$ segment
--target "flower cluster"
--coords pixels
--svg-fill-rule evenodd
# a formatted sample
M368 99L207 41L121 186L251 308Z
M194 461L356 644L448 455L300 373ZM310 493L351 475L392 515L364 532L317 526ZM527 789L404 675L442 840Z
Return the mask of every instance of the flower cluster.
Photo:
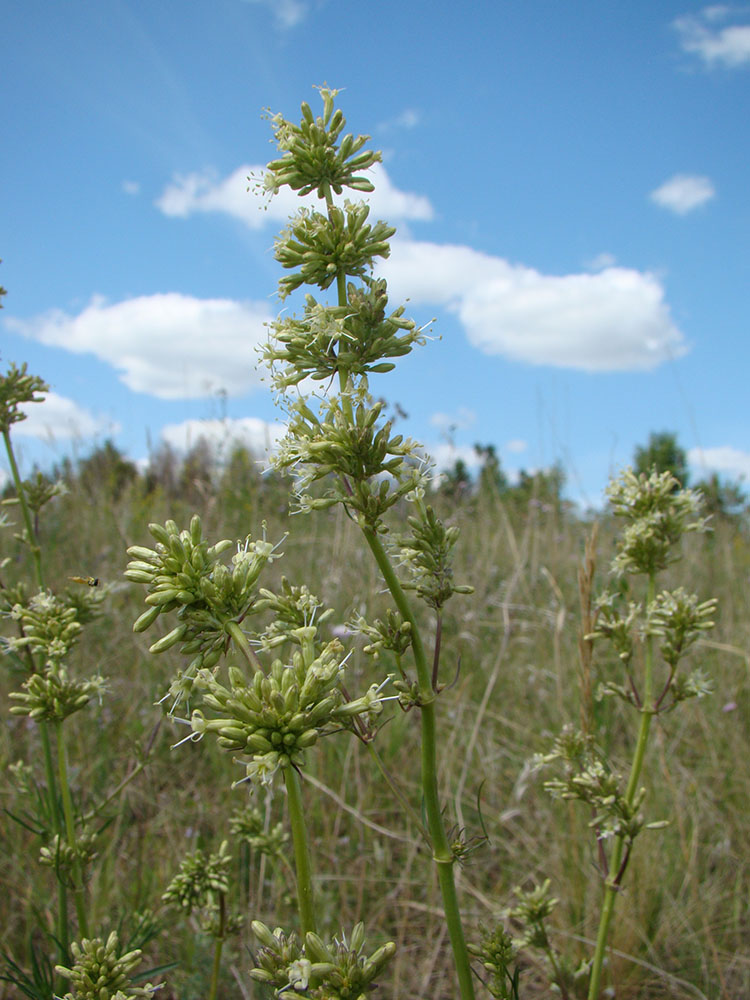
M315 285L324 290L336 281L339 274L364 278L368 273L375 256L388 257L390 253L389 239L395 234L395 228L381 221L368 224L369 208L364 202L352 203L347 201L343 208L331 205L326 214L302 207L275 240L275 258L286 269L295 271L279 280L279 298L284 299L303 284Z
M229 891L229 876L232 858L227 851L227 842L223 841L218 851L207 857L201 849L185 856L181 863L179 873L172 879L162 897L163 901L181 909L188 915L196 911L202 929L214 937L224 937L238 931L242 924L242 918L227 915L224 901Z
M33 654L39 654L48 668L56 668L68 655L76 643L81 633L81 624L76 615L76 609L47 591L41 591L31 597L27 604L16 603L10 610L9 617L19 623L21 635L16 638L3 640L7 650L18 653L27 647Z
M70 946L74 962L71 968L58 965L56 971L71 982L71 990L62 1000L127 1000L138 997L151 997L159 987L147 983L144 987L136 988L131 985L131 974L140 961L141 952L138 948L119 956L119 942L117 933L113 931L105 942L100 939L83 939L80 945L75 942Z
M398 662L412 644L412 626L409 621L405 621L396 610L388 608L385 620L377 619L370 624L363 616L356 616L350 624L351 630L367 637L371 641L362 648L364 652L378 659L381 650L387 650L394 653Z
M258 808L249 805L242 809L234 810L229 819L229 830L232 835L247 842L249 846L260 853L270 857L279 856L285 851L289 838L289 833L284 830L282 823L278 823L266 831L263 816Z
M26 362L19 368L13 362L5 375L0 376L0 431L7 434L11 425L26 419L27 415L21 408L25 403L35 403L44 401L38 394L49 392L49 386L40 377L28 374Z
M363 149L370 136L346 135L339 139L346 123L341 109L334 110L334 100L338 91L324 87L319 90L324 103L324 114L315 118L307 102L301 104L302 120L298 126L288 121L280 114L272 115L271 121L277 146L283 153L282 157L269 163L263 179L263 188L274 194L287 185L302 196L316 191L319 198L326 198L330 193L341 194L344 187L365 192L373 191L373 184L365 177L356 173L368 169L382 159L379 153Z
M424 505L419 495L415 498L416 514L407 519L412 531L411 536L400 536L396 542L401 564L408 572L410 578L402 583L404 588L416 591L417 596L435 610L439 610L454 593L471 594L474 588L466 585L454 586L451 562L451 553L459 534L458 526L447 527L436 515L432 507Z
M24 715L38 721L59 722L86 706L94 698L100 698L106 687L104 677L96 675L88 679L79 679L71 676L64 662L80 637L81 625L77 609L47 591L40 591L23 604L15 602L7 615L18 623L20 636L2 638L2 645L6 652L18 655L25 652L41 657L42 669L31 673L23 685L23 690L11 693L9 697L16 702L10 709L11 714Z
M492 930L482 927L482 937L479 945L469 945L469 951L480 961L485 973L489 974L489 979L485 984L492 997L496 1000L517 1000L520 969L517 965L512 972L510 967L517 957L517 949L510 934L500 924Z
M230 568L218 560L234 543L226 539L209 546L202 536L201 518L196 514L191 521L189 530L180 530L174 521L168 520L165 525L151 524L148 529L156 540L155 549L138 546L129 547L128 554L132 557L125 575L131 581L145 584L148 588L146 603L150 607L136 621L132 629L137 632L145 631L159 616L176 610L179 624L149 648L152 653L160 653L179 643L182 654L194 657L187 671L188 678L201 667L214 667L228 647L230 638L240 639L238 625L252 610L258 595L256 585L262 569L272 559L275 547L264 539L252 540L249 535L243 543L238 543Z
M315 1000L362 1000L376 988L376 979L397 949L393 942L387 942L368 957L364 954L365 936L364 924L358 923L352 931L348 942L344 934L327 944L315 933L307 932L303 946L294 934L287 935L278 927L273 932L261 921L253 921L252 928L262 946L256 957L256 965L250 973L254 980L274 987L280 1000L297 1000L301 995Z
M106 680L98 674L87 680L71 677L64 666L57 666L42 673L34 673L24 682L22 691L10 693L9 697L16 702L9 710L11 714L24 715L37 721L60 722L83 708L94 698L100 699L106 687Z
M676 558L675 547L685 532L706 531L707 521L699 516L702 501L700 495L692 490L679 490L679 483L670 472L635 475L632 469L627 469L609 484L607 492L614 514L628 521L617 543L617 553L612 566L616 573L638 573L653 574L663 569Z
M93 861L97 853L95 847L96 835L90 831L82 830L77 833L75 846L70 845L64 838L57 834L54 835L49 843L41 848L39 860L41 864L55 869L59 876L62 872L71 872L77 863L88 865Z
M363 276L363 286L347 283L347 304L343 306L324 306L308 293L303 318L283 317L271 324L271 336L263 351L263 357L271 370L275 387L282 392L290 386L298 385L306 376L318 381L329 380L342 371L354 379L393 370L394 364L383 359L404 356L410 352L414 343L424 343L423 333L412 320L403 317L404 307L399 307L386 318L387 288L384 280Z
M259 592L260 596L255 609L269 612L274 616L271 622L258 637L262 647L266 651L287 642L299 644L302 636L306 634L297 631L301 628L315 624L319 626L333 615L333 609L318 610L323 607L322 602L304 585L299 586L291 584L286 577L282 577L280 594L261 587Z
M666 825L664 821L646 823L641 811L646 789L641 789L629 798L625 794L620 776L611 768L591 737L568 725L556 739L550 752L537 758L537 766L556 764L561 770L561 776L545 781L544 787L554 798L580 801L592 807L593 817L588 825L595 830L600 841L617 836L622 838L628 850L642 829L659 829Z
M294 652L291 665L275 660L269 675L258 669L250 681L238 666L229 666L229 687L222 684L212 672L204 669L197 674L196 684L202 691L202 708L219 715L207 718L203 710L194 710L191 719L194 740L209 732L215 733L221 748L239 755L246 768L246 779L269 785L278 769L301 766L304 751L316 743L321 736L336 729L355 728L352 721L356 717L370 718L377 715L382 708L378 685L373 684L363 697L352 701L345 696L340 686L344 669L343 647L336 638L317 652L315 626L307 626L297 630L300 647Z
M415 442L400 435L391 436L392 422L379 423L378 418L386 404L374 401L364 390L358 390L351 418L348 413L351 397L326 399L321 405L322 420L302 399L291 406L288 434L281 442L273 463L279 470L292 470L296 477L295 487L302 510L322 509L340 503L357 513L364 524L378 530L384 513L401 498L407 496L423 484L424 478ZM333 476L329 487L321 497L313 497L307 492L312 484L329 476Z

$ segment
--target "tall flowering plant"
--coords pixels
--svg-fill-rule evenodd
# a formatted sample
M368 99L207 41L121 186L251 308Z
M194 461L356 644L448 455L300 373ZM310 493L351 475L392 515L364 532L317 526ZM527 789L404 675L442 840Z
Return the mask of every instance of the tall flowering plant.
M473 997L473 983L452 870L463 846L447 835L437 785L436 702L441 690L439 671L441 608L454 593L471 591L453 583L450 559L458 529L445 526L425 502L426 466L417 444L396 433L369 391L368 377L392 370L397 359L425 340L422 332L400 306L389 310L386 282L373 276L375 259L389 256L393 227L372 219L365 201L340 200L345 190L366 193L374 189L366 172L381 156L367 148L367 137L346 134L343 113L334 106L336 91L322 88L322 115L316 116L305 102L299 125L274 114L271 123L280 154L256 183L271 197L286 185L302 196L315 195L318 206L302 205L276 240L275 256L285 271L277 290L282 301L303 286L311 287L300 315L282 316L271 325L263 353L279 403L288 413L287 433L272 461L278 470L293 474L295 504L306 513L341 504L358 525L394 602L385 622L356 622L374 648L392 650L399 668L392 695L386 692L388 678L376 680L360 697L352 698L342 684L348 655L338 639L325 641L319 629L325 615L307 589L288 585L280 595L259 586L261 571L279 554L268 541L248 538L239 544L229 567L222 559L232 542L206 543L198 517L183 531L173 522L151 526L154 548L132 547L127 578L147 585L147 609L134 626L144 631L161 615L174 615L176 624L150 648L156 653L177 645L190 660L166 694L173 710L192 697L189 740L211 735L244 766L244 780L265 784L284 780L294 845L301 938L254 924L261 945L255 977L285 990L320 996L356 995L337 991L354 979L367 989L394 947L389 944L366 959L362 926L327 946L317 935L310 856L298 776L308 754L322 735L347 729L370 746L384 700L389 697L419 712L422 734L421 771L427 837L438 876L462 997ZM402 501L411 504L410 533L398 537L389 530L388 515ZM431 657L413 606L414 599L425 602L432 611L435 630ZM270 651L279 653L269 665L262 662ZM318 300L330 288L334 302Z

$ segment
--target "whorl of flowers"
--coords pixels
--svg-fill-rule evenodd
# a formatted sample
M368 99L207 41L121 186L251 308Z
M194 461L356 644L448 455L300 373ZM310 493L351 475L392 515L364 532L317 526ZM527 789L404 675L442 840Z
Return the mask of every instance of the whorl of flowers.
M374 189L371 181L357 172L366 170L382 159L380 153L363 149L370 136L341 135L346 123L341 109L334 110L334 99L339 91L324 87L319 90L324 103L324 115L315 117L306 101L301 104L302 118L299 126L289 122L279 113L270 117L277 146L284 153L280 158L269 163L261 185L270 193L277 193L285 184L302 196L316 191L319 198L325 198L328 190L340 195L344 187L369 193Z
M78 640L82 627L77 618L76 609L47 591L41 591L31 597L26 604L17 603L10 609L9 617L19 623L21 634L18 638L7 638L3 640L8 652L19 652L27 647L33 654L40 654L46 666L55 668L68 655Z
M369 956L364 953L365 937L364 925L360 922L353 928L348 942L345 933L326 944L316 933L308 932L302 946L294 933L287 936L279 927L272 931L260 921L253 921L252 928L262 946L256 957L256 966L250 973L253 979L274 987L280 1000L297 1000L302 995L317 1000L362 1000L375 989L377 978L397 949L393 942L386 943Z
M367 276L375 256L388 257L390 253L389 239L396 233L395 228L379 220L371 225L367 222L370 209L364 202L353 203L347 201L342 208L330 205L326 214L305 208L299 209L275 241L275 258L283 267L294 272L281 278L279 282L279 296L283 299L303 284L316 285L324 290L336 281L339 274L363 278Z
M138 989L131 985L131 973L140 962L141 952L138 948L119 956L119 942L117 933L113 931L105 942L98 938L82 940L80 944L75 942L70 946L74 962L71 968L58 965L56 971L71 982L71 991L65 994L64 1000L126 1000L138 997L151 997L158 987L148 984Z
M400 435L391 435L392 422L377 423L385 403L375 402L363 388L351 395L345 404L341 396L321 401L322 419L314 413L304 400L299 400L290 406L289 430L272 461L276 469L293 471L296 478L295 488L301 510L323 509L339 503L356 512L364 524L379 529L383 515L391 506L423 485L424 475L417 443ZM322 496L314 497L307 492L314 483L330 476L329 485ZM351 419L345 412L349 403L353 403Z
M49 392L49 385L37 376L28 374L26 362L19 368L12 362L6 374L0 377L0 431L7 433L11 425L26 419L27 416L20 407L26 403L36 403L44 401L38 394Z
M363 276L363 286L347 283L347 306L324 306L308 293L303 318L282 317L271 324L271 335L262 355L272 372L274 386L281 391L309 377L317 381L331 379L343 368L353 378L392 371L394 363L383 359L404 356L410 352L414 344L424 343L423 333L412 320L404 318L403 305L386 317L387 289L385 280Z
M228 667L229 686L224 686L210 670L201 670L196 677L196 685L202 692L202 709L194 711L191 718L194 740L209 732L215 733L221 748L238 755L246 769L246 780L269 784L277 770L301 765L304 751L316 743L321 736L340 728L354 728L352 720L357 716L373 717L382 711L378 685L373 684L363 697L349 701L340 687L344 669L343 647L337 639L332 640L317 654L315 647L315 626L307 626L297 631L301 648L295 651L290 664L275 660L268 675L258 669L250 681L238 666Z
M273 557L275 546L263 539L252 540L249 535L233 555L231 568L218 560L234 544L226 538L211 546L203 539L201 518L194 514L188 530L182 530L170 519L163 525L150 523L149 531L156 540L155 548L132 546L127 550L132 559L125 574L127 579L147 585L146 603L150 607L134 623L133 630L140 633L150 627L159 616L176 610L179 624L149 648L152 653L160 653L179 643L181 653L195 657L187 670L194 671L201 666L214 667L228 646L231 634L252 609L258 595L256 584L263 568Z
M685 532L706 531L706 519L699 516L702 505L702 496L694 491L679 489L679 483L670 472L635 475L632 469L626 469L620 476L612 480L606 491L614 513L629 522L619 537L613 567L616 573L655 573L663 569L678 556L673 550Z

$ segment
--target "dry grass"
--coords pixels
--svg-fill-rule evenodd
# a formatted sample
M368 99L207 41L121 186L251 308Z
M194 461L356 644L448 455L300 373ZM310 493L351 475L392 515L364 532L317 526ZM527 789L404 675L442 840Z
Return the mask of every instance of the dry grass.
M565 721L595 716L615 759L626 760L631 725L618 706L593 702L589 694L612 663L581 660L579 575L591 526L570 515L532 505L520 512L492 499L468 502L455 514L463 528L456 579L475 584L474 596L454 598L445 615L442 680L455 682L440 698L441 778L449 823L490 840L461 872L459 887L469 928L492 922L512 898L512 886L549 877L561 902L554 921L556 944L573 957L585 952L597 930L599 882L587 819L576 807L550 801L529 765ZM689 704L657 724L645 774L650 818L671 818L668 830L644 833L638 842L616 917L608 976L620 998L734 998L750 995L748 769L750 629L746 587L750 556L748 537L734 525L720 525L712 538L692 539L672 577L720 601L719 626L696 654L715 680L716 693L703 704ZM391 937L399 947L383 996L439 999L454 997L450 959L432 867L415 823L403 814L363 748L352 740L330 739L310 753L310 777L304 791L315 854L321 924L334 930L364 918L373 947ZM128 773L161 717L154 704L179 661L177 655L149 656L146 641L130 631L143 595L122 582L126 544L146 541L146 522L171 516L186 523L192 511L134 493L116 502L73 494L58 501L43 530L50 586L60 586L72 573L94 573L112 585L104 617L88 629L75 663L82 674L99 670L111 679L105 705L74 716L68 724L77 808L85 811ZM227 832L228 815L248 797L246 785L231 792L232 764L209 742L169 749L182 734L164 720L155 733L151 763L109 808L90 887L91 923L108 931L138 909L155 908L185 849L216 848ZM385 608L378 577L350 521L340 512L294 520L284 559L271 572L306 584L335 608L337 623L356 610L374 616ZM49 871L36 865L37 842L6 816L2 829L0 919L5 947L27 962L30 930L38 923L52 929L55 897ZM162 912L165 929L147 956L154 964L179 960L161 999L197 1000L206 994L211 948L189 924ZM248 859L238 849L237 887L249 893L249 916L293 926L292 887L284 867ZM218 537L258 532L263 517L273 538L289 528L279 497L268 492L251 514L238 496L208 495L203 499L204 532ZM419 811L418 719L397 711L376 742L384 762ZM26 759L42 781L36 731L22 720L7 717L0 733L0 764ZM221 997L259 997L247 976L252 934L228 946ZM602 588L613 526L602 523L593 588ZM524 1000L550 995L531 965L521 977ZM25 807L7 780L2 782L0 806L16 814ZM275 821L283 814L281 792L272 800L257 799ZM20 680L5 673L1 679L3 701ZM360 653L353 670L366 677L374 666Z

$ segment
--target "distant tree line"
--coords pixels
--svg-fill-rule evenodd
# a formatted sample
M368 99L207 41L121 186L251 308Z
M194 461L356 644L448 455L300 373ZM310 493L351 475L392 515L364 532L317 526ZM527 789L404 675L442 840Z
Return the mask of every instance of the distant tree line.
M264 463L244 445L237 444L227 453L221 453L202 437L182 456L166 442L153 451L143 471L108 439L78 461L65 458L50 472L48 479L61 481L70 489L80 490L92 500L104 498L114 502L134 491L145 498L156 494L200 508L211 497L221 497L224 507L236 507L238 516L261 500L282 507L288 503L289 481L264 468ZM548 512L569 510L573 507L564 499L565 473L560 463L535 471L521 470L512 483L502 466L495 445L477 443L474 447L480 464L475 476L461 457L436 480L435 493L449 504L499 499L514 509L523 510L531 506ZM750 513L750 503L740 483L723 480L715 473L693 484L690 480L687 456L673 432L652 432L646 445L636 447L632 465L637 473L670 471L682 486L693 486L703 493L708 513L721 518L738 518Z

